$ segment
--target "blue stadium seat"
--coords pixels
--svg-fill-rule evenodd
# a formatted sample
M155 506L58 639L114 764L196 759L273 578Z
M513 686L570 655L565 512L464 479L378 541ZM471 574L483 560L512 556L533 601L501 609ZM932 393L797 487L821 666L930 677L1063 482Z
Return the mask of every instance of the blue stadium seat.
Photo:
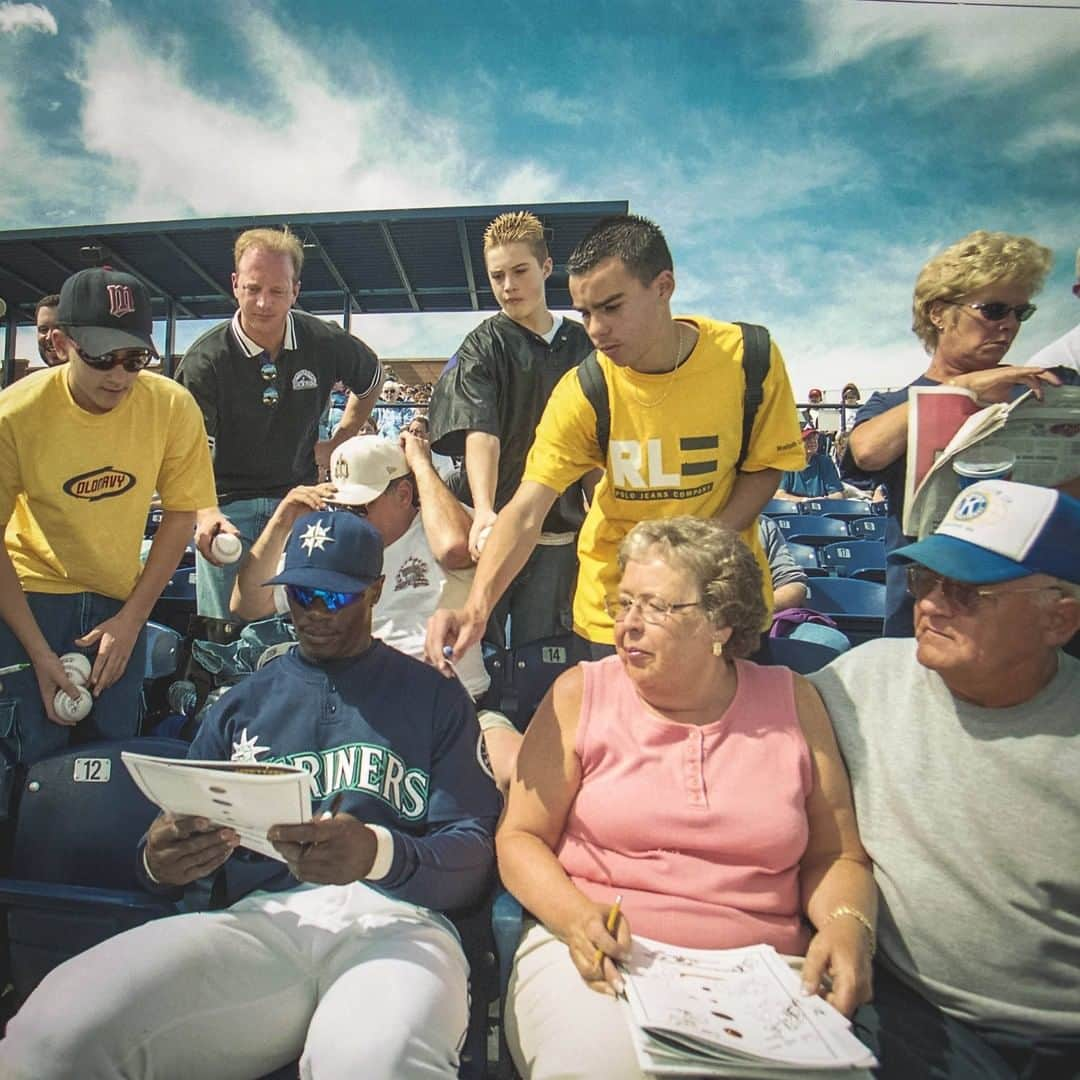
M797 503L787 500L775 498L768 501L761 512L762 515L771 517L788 515L798 512Z
M884 623L886 586L882 584L850 577L813 577L808 584L809 593L804 606L831 616L841 631L850 639L853 646L881 635Z
M860 500L841 500L818 499L814 500L805 500L799 504L799 511L804 514L817 515L825 515L843 520L868 516L871 512L869 508L870 503Z
M147 652L144 679L151 680L174 674L179 664L182 638L178 631L170 627L151 621L146 624L147 628Z
M577 662L573 652L574 636L570 633L538 640L510 650L506 689L504 695L505 712L520 730L524 731L530 719L556 677Z
M815 545L819 545L850 537L845 523L838 519L821 516L793 513L783 517L777 517L773 519L788 545L792 542Z
M886 562L885 546L882 540L848 540L822 546L817 550L819 565L835 571L842 576L859 578L884 583Z
M845 650L813 641L803 640L792 637L767 638L765 644L754 657L755 662L766 665L785 666L802 675L816 671L825 666Z
M820 566L817 557L817 548L811 545L793 541L785 541L787 549L798 566L806 572L808 576L823 575L828 572Z
M848 529L851 536L856 539L863 539L884 540L886 532L886 519L878 515L869 516L848 520Z
M136 844L158 812L135 786L119 756L124 749L177 758L186 756L187 744L179 740L139 737L131 739L84 744L43 759L26 770L16 817L14 849L9 877L0 878L0 905L7 907L11 978L18 1000L23 1001L46 974L60 963L122 931L176 911L172 903L144 892L135 874Z

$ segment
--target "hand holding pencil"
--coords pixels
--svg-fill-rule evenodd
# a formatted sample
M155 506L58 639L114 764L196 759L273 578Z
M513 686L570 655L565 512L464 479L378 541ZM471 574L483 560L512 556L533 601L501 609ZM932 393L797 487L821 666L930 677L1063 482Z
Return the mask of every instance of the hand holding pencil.
M622 992L623 982L615 964L629 952L630 930L626 919L621 912L622 897L618 895L610 905L593 903L591 912L575 933L568 938L572 958L582 977L591 988L599 992L615 996Z

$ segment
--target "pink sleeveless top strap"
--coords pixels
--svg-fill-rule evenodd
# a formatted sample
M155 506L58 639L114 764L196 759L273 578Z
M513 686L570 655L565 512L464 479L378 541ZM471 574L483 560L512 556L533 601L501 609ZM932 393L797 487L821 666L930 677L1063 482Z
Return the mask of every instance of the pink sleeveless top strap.
M809 937L801 917L798 872L809 834L805 804L812 786L811 758L796 714L792 672L737 660L738 687L730 706L716 721L700 727L663 720L644 706L616 656L584 665L583 700L576 747L582 766L582 782L555 853L572 880L587 896L607 904L619 893L632 931L668 943L703 948L730 948L766 942L785 954L804 954Z

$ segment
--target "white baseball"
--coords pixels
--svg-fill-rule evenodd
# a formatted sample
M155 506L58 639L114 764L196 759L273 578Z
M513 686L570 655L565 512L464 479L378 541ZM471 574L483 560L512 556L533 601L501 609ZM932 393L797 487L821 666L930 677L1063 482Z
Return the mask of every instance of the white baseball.
M71 698L62 690L58 690L54 698L54 709L58 716L70 721L77 722L85 718L91 710L93 703L93 699L89 691L85 687L79 686L77 698Z
M221 563L230 564L238 560L242 552L242 543L239 537L234 534L220 531L214 538L211 545L211 552Z
M478 553L482 551L492 531L493 526L490 525L483 528L478 535L476 544Z
M89 660L83 653L69 652L60 656L60 661L70 680L78 686L84 686L88 684L92 668Z

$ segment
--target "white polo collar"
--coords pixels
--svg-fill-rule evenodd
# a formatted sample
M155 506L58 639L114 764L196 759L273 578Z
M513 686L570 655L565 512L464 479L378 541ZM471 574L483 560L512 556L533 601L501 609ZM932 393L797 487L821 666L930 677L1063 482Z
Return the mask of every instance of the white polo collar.
M248 357L255 357L263 354L266 350L251 339L242 329L239 308L234 314L231 321L231 330L237 341ZM287 315L283 349L291 351L297 349L293 313L290 309Z

